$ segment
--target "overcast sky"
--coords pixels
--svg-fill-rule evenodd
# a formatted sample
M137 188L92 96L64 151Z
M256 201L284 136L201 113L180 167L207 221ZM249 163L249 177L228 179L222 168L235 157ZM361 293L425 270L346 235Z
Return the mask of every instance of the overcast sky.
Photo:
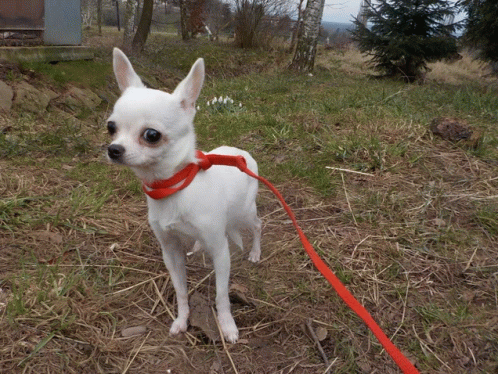
M325 0L325 6L322 21L333 22L349 23L353 21L353 16L357 16L361 4L361 0ZM465 15L461 14L456 16L456 20L461 20ZM455 3L455 0L451 1Z
M352 21L353 17L357 15L360 7L361 0L326 0L325 5L324 12L322 20L329 22L337 22L348 23Z

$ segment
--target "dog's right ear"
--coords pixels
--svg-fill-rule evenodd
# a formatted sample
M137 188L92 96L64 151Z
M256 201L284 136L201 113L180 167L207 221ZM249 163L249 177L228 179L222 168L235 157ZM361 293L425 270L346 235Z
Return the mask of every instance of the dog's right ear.
M122 93L129 87L145 87L142 82L140 78L136 73L133 68L129 60L125 54L118 48L113 48L113 65L114 73L119 87Z

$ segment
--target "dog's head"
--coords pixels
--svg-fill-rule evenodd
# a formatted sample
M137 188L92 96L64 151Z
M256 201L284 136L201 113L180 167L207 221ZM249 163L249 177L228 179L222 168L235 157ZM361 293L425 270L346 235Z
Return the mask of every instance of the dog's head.
M111 161L131 167L140 178L148 181L167 178L185 163L195 161L195 137L193 122L196 110L195 104L200 92L204 79L204 64L203 59L198 59L193 65L189 74L177 87L172 94L145 87L126 56L121 50L115 48L113 54L113 66L115 75L122 94L116 103L107 123L108 132L112 137L112 141L108 148L108 156Z

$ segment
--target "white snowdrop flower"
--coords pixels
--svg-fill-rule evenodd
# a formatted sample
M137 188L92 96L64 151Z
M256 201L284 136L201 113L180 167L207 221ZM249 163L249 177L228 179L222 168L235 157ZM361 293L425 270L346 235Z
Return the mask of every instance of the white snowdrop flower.
M212 104L215 104L218 100L216 97L212 100Z
M211 105L210 101L207 101L207 106L210 106Z
M200 106L197 106L197 110L200 110Z
M224 101L223 100L223 98L221 95L218 100L220 102Z
M242 103L239 103L239 107L242 108Z
M224 104L226 105L227 103L227 98L228 97L224 98L223 103Z

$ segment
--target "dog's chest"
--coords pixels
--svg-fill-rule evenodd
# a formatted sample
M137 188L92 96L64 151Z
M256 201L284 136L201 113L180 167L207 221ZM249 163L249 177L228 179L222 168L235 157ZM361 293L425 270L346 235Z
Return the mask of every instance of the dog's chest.
M158 238L173 237L177 238L181 242L183 246L188 247L192 247L195 241L200 239L199 231L190 223L183 222L169 223L160 220L158 221L150 221L150 224L155 234Z
M199 235L198 229L188 220L186 219L185 214L174 200L176 199L171 199L168 201L160 201L162 202L154 201L149 203L149 223L156 235L173 235L186 240L197 239Z

